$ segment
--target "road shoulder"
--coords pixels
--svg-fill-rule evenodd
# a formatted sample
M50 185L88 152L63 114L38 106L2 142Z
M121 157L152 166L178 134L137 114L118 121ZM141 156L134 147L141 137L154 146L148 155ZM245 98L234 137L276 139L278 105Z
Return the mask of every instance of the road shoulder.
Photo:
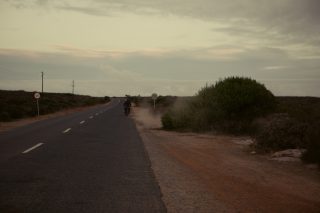
M163 200L169 212L237 212L241 211L250 212L317 212L320 208L320 184L318 171L310 170L297 163L282 163L271 161L263 156L250 155L246 150L245 146L235 142L243 139L229 136L204 135L189 133L178 133L159 130L160 124L159 116L150 114L147 109L135 108L134 113L134 118L150 158L155 175L163 195Z

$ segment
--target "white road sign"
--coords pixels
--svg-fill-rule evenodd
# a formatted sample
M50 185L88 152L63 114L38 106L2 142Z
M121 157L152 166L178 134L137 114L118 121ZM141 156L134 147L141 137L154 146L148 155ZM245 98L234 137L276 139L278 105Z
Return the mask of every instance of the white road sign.
M155 93L152 94L152 99L155 100L157 99L158 95Z
M34 98L37 99L41 98L40 97L40 92L39 94L38 92L34 94Z
M156 100L158 96L156 93L153 93L151 97L153 99L154 111L156 107Z
M35 100L36 99L39 99L40 97L40 93L36 92L34 95Z

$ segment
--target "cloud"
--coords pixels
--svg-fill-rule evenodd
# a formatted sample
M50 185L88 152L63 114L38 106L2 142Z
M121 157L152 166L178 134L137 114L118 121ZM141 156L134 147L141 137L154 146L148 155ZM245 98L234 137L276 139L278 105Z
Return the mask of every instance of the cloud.
M75 1L59 0L54 1L42 0L7 0L12 4L20 8L27 7L41 6L74 10L81 12L88 13L92 15L100 15L104 11L106 15L111 11L119 11L138 12L140 13L144 11L149 14L169 14L183 16L188 16L200 19L213 20L229 20L239 24L240 22L249 24L253 21L265 22L274 27L278 24L291 28L293 26L303 24L311 24L315 30L319 31L319 26L313 25L319 23L320 17L319 13L320 3L318 0L305 0L301 1L293 0L279 0L275 1L263 0L227 0L223 1L217 0L201 0L197 1L191 0L140 0L79 0ZM299 23L294 21L299 20Z
M269 66L263 67L263 70L278 70L286 69L290 68L287 66L283 66L275 65L273 66Z
M72 11L82 13L89 15L102 16L112 16L111 14L104 10L100 8L81 7L78 6L58 6L55 8L68 11Z
M247 50L237 46L225 45L221 45L204 48L177 49L173 50L167 49L160 49L162 48L154 49L154 48L130 50L110 50L88 49L78 48L74 46L68 45L54 45L53 47L60 52L79 57L105 58L109 58L121 60L122 59L136 57L157 58L159 59L164 58L181 57L188 58L196 60L236 60L240 54Z
M208 22L224 24L222 28L214 28L214 32L226 33L236 38L250 39L253 41L266 43L276 45L291 45L300 44L311 47L315 45L319 48L320 44L320 12L320 1L316 0L279 0L275 1L265 0L227 0L223 1L219 0L201 0L197 1L191 0L123 0L80 0L74 1L58 0L54 1L42 0L8 0L17 8L35 7L50 8L54 10L74 11L80 13L96 16L111 16L122 13L134 13L139 15L172 16L189 17L202 20Z
M88 49L80 48L70 45L53 45L54 48L59 52L63 53L77 57L83 57L100 58L107 57L114 58L118 58L126 54L128 52L122 51L110 51L94 49Z

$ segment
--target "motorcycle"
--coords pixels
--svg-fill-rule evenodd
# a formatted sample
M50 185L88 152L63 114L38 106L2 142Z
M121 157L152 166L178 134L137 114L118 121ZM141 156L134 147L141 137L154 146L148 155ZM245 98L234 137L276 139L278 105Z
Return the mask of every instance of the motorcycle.
M130 107L124 107L124 113L127 117L130 113Z
M124 113L127 117L130 113L131 105L131 101L128 99L127 98L123 104L124 109Z

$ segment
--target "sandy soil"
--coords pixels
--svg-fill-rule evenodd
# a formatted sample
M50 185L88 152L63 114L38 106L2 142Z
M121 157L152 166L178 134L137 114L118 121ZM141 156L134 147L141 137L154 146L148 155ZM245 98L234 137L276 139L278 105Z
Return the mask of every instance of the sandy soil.
M168 132L160 130L160 115L154 115L145 109L135 107L133 115L151 161L156 178L159 183L168 212L320 212L320 174L318 170L310 169L298 162L272 162L268 156L253 155L248 151L247 138L241 138L221 135L217 136L201 134Z
M0 122L0 132L3 132L8 131L15 128L27 125L32 123L51 118L62 116L77 112L81 111L94 107L99 106L97 105L93 105L95 106L80 107L69 109L64 110L49 114L45 115L41 115L38 117L36 117L21 119L15 121L9 122Z

